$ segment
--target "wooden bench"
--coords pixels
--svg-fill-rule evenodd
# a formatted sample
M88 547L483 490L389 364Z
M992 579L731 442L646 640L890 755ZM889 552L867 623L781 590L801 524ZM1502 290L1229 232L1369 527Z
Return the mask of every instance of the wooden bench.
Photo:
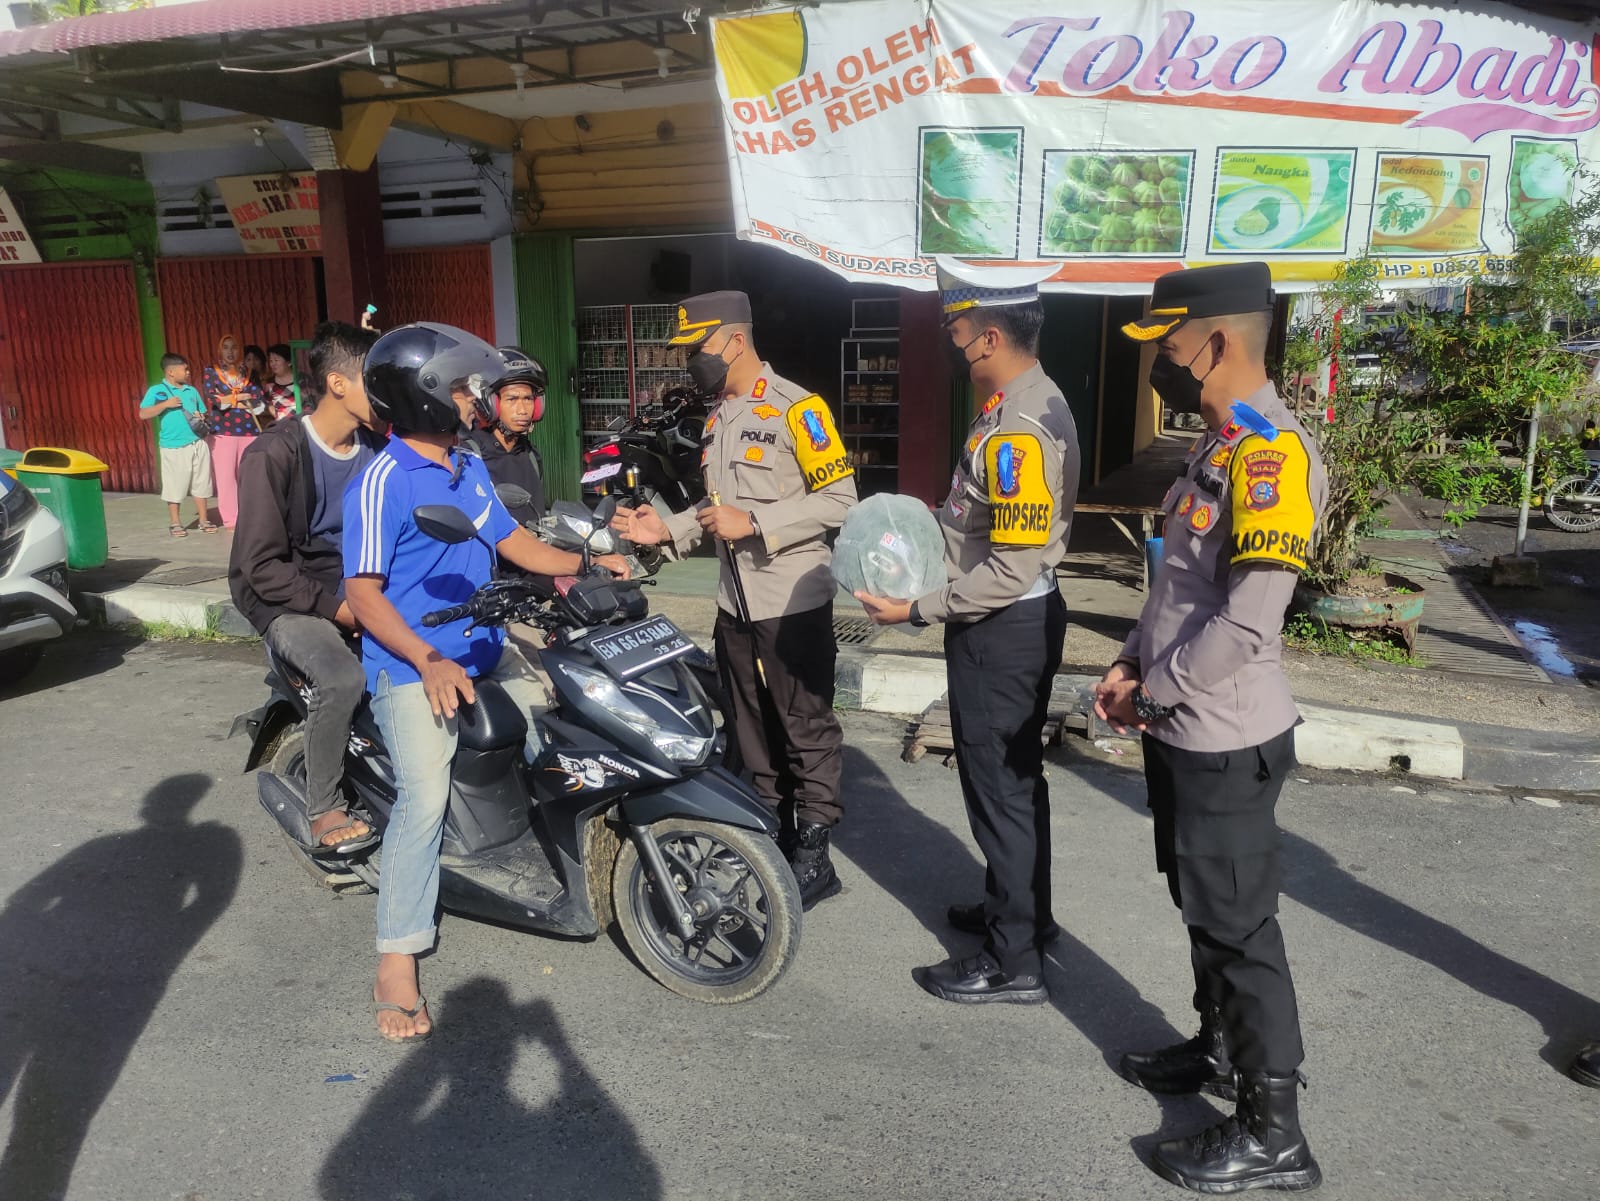
M1140 559L1142 578L1142 590L1149 591L1149 570L1145 544L1154 536L1156 520L1163 514L1161 506L1126 504L1079 503L1074 506L1074 515L1088 513L1108 516L1112 523L1130 543ZM1122 521L1122 517L1140 517L1144 541L1137 539L1128 526Z

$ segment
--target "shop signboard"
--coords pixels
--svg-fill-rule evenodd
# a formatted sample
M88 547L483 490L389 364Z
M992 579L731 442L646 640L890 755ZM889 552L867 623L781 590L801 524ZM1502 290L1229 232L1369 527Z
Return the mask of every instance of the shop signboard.
M4 187L0 187L0 265L17 264L36 264L42 261L40 253L24 225L15 204Z
M216 180L220 194L246 253L276 253L321 252L321 238L319 198L315 171L285 173L223 177Z
M1031 0L862 0L716 19L712 27L739 234L818 261L852 280L932 288L934 254L1004 262L1060 262L1049 288L1088 292L1139 292L1164 271L1205 263L1265 258L1284 290L1306 290L1331 277L1338 261L1371 251L1391 286L1430 286L1474 268L1492 270L1513 252L1518 231L1572 194L1579 167L1600 155L1600 24L1553 19L1494 3L1462 7L1369 0L1274 0L1267 25L1260 0L1081 0L1050 6Z

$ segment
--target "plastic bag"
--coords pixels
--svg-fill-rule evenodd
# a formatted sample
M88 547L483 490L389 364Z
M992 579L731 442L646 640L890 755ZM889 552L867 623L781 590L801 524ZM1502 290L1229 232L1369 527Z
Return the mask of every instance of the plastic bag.
M832 569L835 580L847 594L860 590L875 596L910 601L946 584L943 532L923 502L913 497L895 494L875 494L853 507L843 522L833 552Z

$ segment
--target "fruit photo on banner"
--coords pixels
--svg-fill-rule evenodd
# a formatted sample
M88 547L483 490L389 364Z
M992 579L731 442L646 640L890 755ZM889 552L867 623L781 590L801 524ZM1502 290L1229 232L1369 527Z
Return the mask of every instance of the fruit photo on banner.
M1552 141L1518 138L1513 140L1511 166L1507 181L1507 224L1515 237L1522 234L1540 220L1558 211L1572 201L1578 164L1576 143L1568 141Z
M921 130L919 249L923 255L943 254L1017 258L1023 133L1020 129L944 129Z
M1180 256L1184 248L1192 159L1189 152L1108 153L1088 151L1046 151L1040 252L1044 255Z

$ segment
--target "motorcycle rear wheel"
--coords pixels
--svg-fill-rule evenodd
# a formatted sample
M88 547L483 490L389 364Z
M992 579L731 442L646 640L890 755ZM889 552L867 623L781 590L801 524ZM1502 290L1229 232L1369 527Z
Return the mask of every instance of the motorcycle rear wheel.
M280 835L295 861L321 886L340 896L369 895L376 891L367 881L347 870L336 860L310 854L285 832L280 830ZM284 732L267 769L281 778L303 784L305 779L303 726L296 726Z
M1600 478L1592 475L1575 475L1565 478L1551 487L1546 499L1545 512L1550 521L1559 528L1568 532L1590 532L1600 528Z
M749 1000L770 988L789 966L798 951L802 904L793 874L771 837L720 823L673 818L654 823L649 832L659 846L678 891L696 913L696 935L686 942L679 934L632 840L623 841L612 880L612 901L622 936L641 967L666 988L685 998L710 1004L732 1004Z

